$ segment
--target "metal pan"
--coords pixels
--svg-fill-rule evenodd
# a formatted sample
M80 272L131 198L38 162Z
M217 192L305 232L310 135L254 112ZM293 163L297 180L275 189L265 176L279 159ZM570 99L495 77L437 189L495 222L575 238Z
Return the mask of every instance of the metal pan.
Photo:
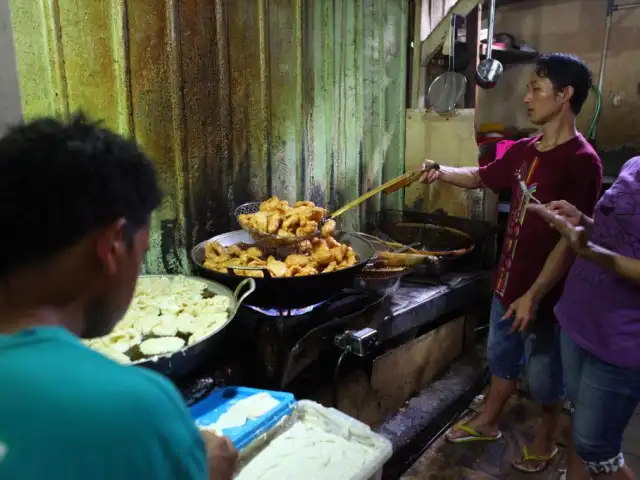
M301 277L281 278L254 278L256 289L252 296L244 303L261 308L276 308L283 310L299 308L315 305L331 298L345 288L352 287L355 279L376 252L370 242L353 234L338 231L333 235L337 241L348 244L353 248L358 258L358 263L350 267L333 272ZM205 244L209 241L216 241L223 246L230 246L236 244L258 244L247 231L239 230L219 235L197 245L191 252L191 258L198 274L221 283L231 288L235 288L245 277L236 274L231 270L226 273L212 271L203 267L205 256Z
M208 336L191 345L186 346L177 352L156 356L150 359L142 359L131 363L131 365L140 366L160 372L168 376L177 377L187 374L202 363L212 351L223 339L224 330L234 318L240 306L256 289L256 284L252 278L245 278L237 284L234 291L221 284L203 278L186 276L186 277L207 284L207 293L227 297L231 302L228 320L218 329L214 331ZM141 275L140 278L161 277L175 278L179 275Z

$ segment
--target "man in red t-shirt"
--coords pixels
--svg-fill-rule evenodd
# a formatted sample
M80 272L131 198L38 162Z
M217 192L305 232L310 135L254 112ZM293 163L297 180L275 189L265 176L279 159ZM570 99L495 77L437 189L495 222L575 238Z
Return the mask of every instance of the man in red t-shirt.
M483 167L444 167L424 175L423 182L430 183L437 180L468 189L486 187L495 191L512 189L511 209L500 262L495 281L488 342L488 361L492 379L484 410L476 417L453 427L447 434L447 440L456 443L500 439L499 420L505 404L515 390L520 368L524 365L533 399L542 405L542 418L533 443L523 449L522 457L512 465L520 471L535 472L544 469L557 452L555 433L564 395L564 386L559 346L559 329L552 311L560 296L563 280L573 259L569 245L544 224L543 218L525 213L528 202L537 200L543 203L564 199L590 215L598 198L602 180L602 165L596 152L576 129L575 120L591 88L592 78L587 66L575 57L563 54L547 54L540 56L531 75L524 100L533 123L539 126L543 134L514 143L502 157ZM529 193L524 195L516 177L518 173ZM426 160L424 167L433 162Z

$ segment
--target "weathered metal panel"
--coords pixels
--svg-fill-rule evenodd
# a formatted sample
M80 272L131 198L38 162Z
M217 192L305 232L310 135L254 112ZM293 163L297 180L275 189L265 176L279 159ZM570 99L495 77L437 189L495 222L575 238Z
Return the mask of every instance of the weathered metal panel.
M45 114L66 115L79 108L124 133L135 136L157 163L166 197L152 223L152 245L146 267L152 272L188 270L187 249L195 242L233 227L234 206L276 194L289 200L308 198L334 209L381 182L401 174L404 167L405 89L408 4L407 0L160 0L40 0L32 2L11 1L24 113L27 118ZM377 199L342 218L342 228L356 229L381 206L401 207L401 192L382 200Z

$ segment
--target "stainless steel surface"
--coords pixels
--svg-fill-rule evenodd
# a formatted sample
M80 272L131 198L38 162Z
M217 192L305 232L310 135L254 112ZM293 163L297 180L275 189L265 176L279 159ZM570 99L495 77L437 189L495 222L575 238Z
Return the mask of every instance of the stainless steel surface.
M625 10L629 9L640 8L640 2L636 3L632 3L619 5L614 5L613 7L613 11Z
M355 288L373 291L382 295L391 295L396 292L400 285L402 276L406 274L402 272L387 278L365 277L357 277L355 280Z
M495 9L495 0L490 0L489 19L487 38L487 59L492 59L492 47L494 36Z
M487 53L486 58L479 63L476 72L476 82L481 88L488 89L493 88L503 74L503 66L499 61L492 58L492 48L494 32L495 12L495 0L490 1L488 34L487 39Z
M607 7L604 39L603 43L598 81L598 89L602 94L603 90L605 70L608 52L608 48L612 24L612 20L614 5L614 0L607 0ZM593 135L595 136L597 129L597 123L593 130Z
M430 84L427 94L427 103L429 108L438 113L447 113L453 111L456 105L465 93L467 82L466 77L459 73L450 71L440 75Z
M357 331L347 331L335 337L334 343L338 348L362 357L372 353L379 344L378 339L378 332L374 328L367 327Z
M186 278L205 283L209 293L226 297L231 301L229 316L226 322L219 328L206 337L191 345L187 345L177 352L157 356L147 359L142 359L132 363L131 365L146 367L163 373L167 375L183 375L198 366L199 361L209 353L221 339L221 334L236 316L239 307L244 301L256 288L255 281L251 278L247 278L238 284L234 291L219 283L204 278L185 276ZM175 278L181 275L141 275L140 278Z
M284 237L277 234L272 234L253 230L239 222L239 215L256 214L260 209L261 202L248 202L236 208L234 214L239 224L245 231L249 232L254 240L258 241L262 241L274 244L285 245L292 245L299 242L310 239L319 235L321 224L319 224L317 229L312 233L302 236L292 236Z

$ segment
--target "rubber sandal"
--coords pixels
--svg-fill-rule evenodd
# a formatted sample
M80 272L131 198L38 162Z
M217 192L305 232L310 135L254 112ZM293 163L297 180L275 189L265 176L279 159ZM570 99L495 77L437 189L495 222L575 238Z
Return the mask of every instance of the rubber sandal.
M465 422L463 423L459 423L449 430L445 435L446 440L451 443L456 444L475 442L490 442L499 440L502 436L502 432L499 431L495 436L483 435L472 428ZM451 438L451 433L453 429L464 432L468 435L455 438Z
M522 457L517 461L512 462L512 467L521 472L528 473L538 473L546 469L558 453L559 451L558 447L556 447L551 455L547 456L543 456L533 455L529 453L527 446L522 447ZM530 461L543 462L540 466L531 468L522 465L522 464Z

